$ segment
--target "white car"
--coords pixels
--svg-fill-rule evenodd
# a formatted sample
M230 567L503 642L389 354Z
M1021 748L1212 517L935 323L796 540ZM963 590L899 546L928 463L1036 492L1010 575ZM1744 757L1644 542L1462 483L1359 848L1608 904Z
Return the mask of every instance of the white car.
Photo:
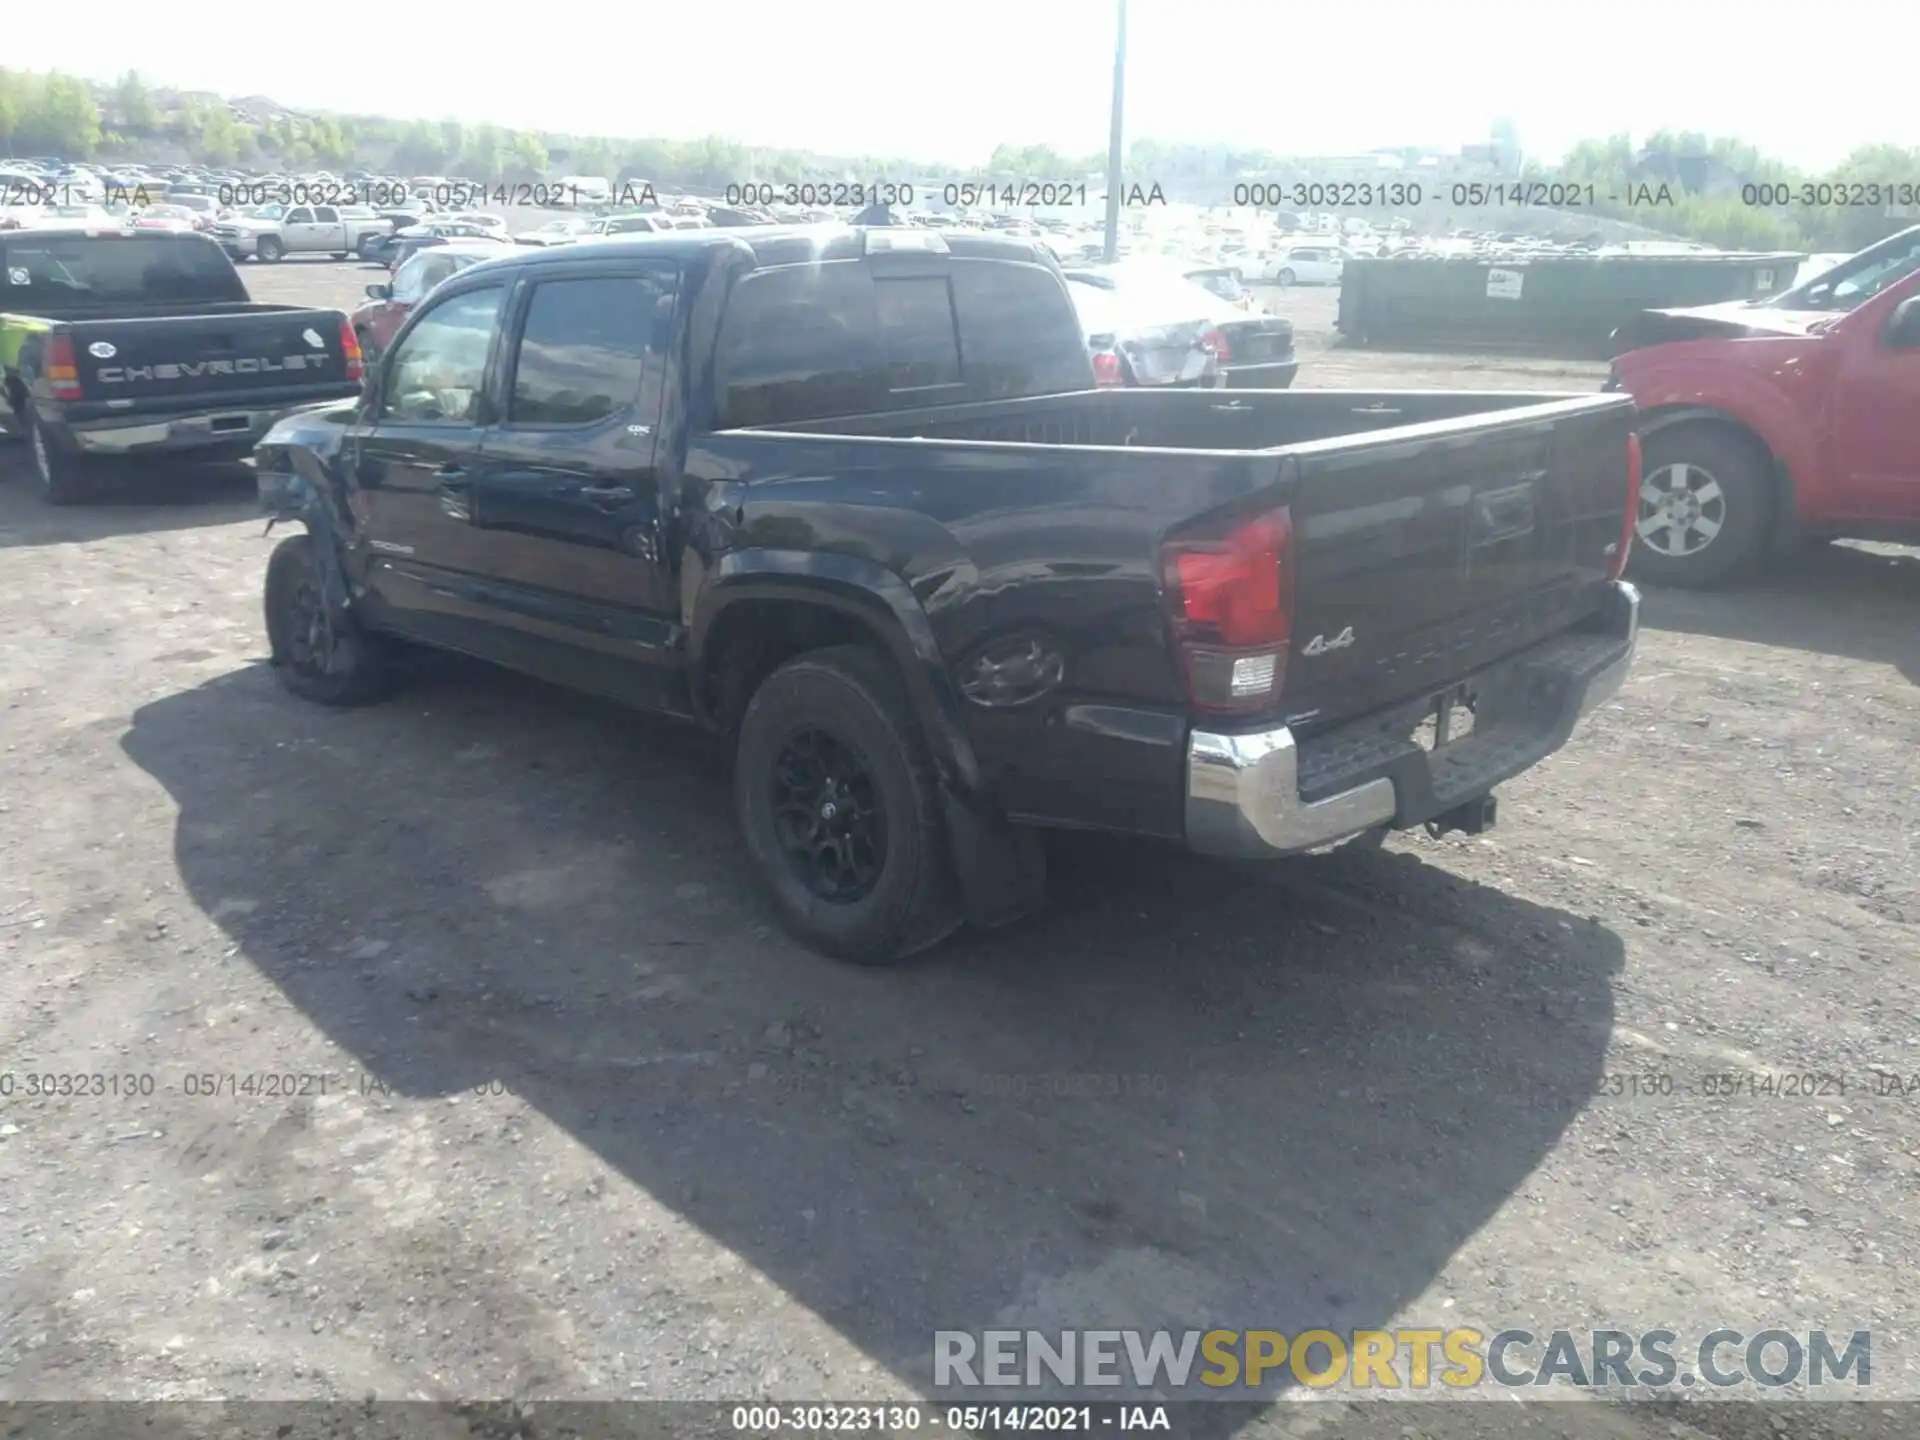
M1342 250L1336 245L1296 245L1269 256L1265 278L1268 282L1284 286L1299 284L1316 284L1339 285L1342 275L1344 259Z
M507 222L504 217L488 213L462 212L449 217L450 221L479 227L500 240L510 240L511 236Z

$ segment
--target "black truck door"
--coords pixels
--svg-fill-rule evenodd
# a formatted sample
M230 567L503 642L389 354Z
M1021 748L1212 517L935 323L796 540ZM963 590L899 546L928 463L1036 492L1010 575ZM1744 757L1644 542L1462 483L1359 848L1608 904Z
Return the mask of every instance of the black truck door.
M522 283L506 333L516 339L502 361L502 413L483 441L473 488L474 524L494 555L485 596L490 623L509 652L534 640L559 641L573 652L538 668L577 667L559 679L661 708L684 709L674 578L660 552L661 504L654 459L679 279L677 267L637 258L629 263L536 268Z
M441 642L472 649L472 627L481 613L474 589L489 560L473 533L471 489L485 421L486 380L508 291L505 282L437 298L417 315L382 363L378 396L352 442L353 487L371 551L370 584L379 598L394 609L396 624L430 630Z

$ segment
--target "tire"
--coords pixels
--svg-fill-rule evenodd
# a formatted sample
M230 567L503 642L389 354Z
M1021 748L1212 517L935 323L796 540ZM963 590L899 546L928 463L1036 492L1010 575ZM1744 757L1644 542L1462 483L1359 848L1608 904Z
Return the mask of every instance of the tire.
M256 244L256 258L260 261L270 263L279 261L284 255L284 246L280 240L272 236L262 236Z
M83 503L95 497L97 489L84 457L62 446L30 409L24 416L33 463L32 470L36 489L46 503L61 506Z
M811 948L861 965L886 965L930 947L957 929L962 922L933 762L895 672L879 653L856 644L808 652L780 667L757 688L739 725L734 778L736 813L751 856L787 928ZM796 832L802 817L818 837L814 801L837 832L838 867L820 866L821 846L808 864L788 852L806 843ZM833 784L824 801L817 781Z
M333 252L332 259L337 262L343 262L352 258L352 252L349 251Z
M1755 442L1726 426L1693 424L1655 433L1645 443L1642 486L1629 568L1635 578L1677 588L1707 588L1730 581L1745 572L1763 552L1773 516L1773 496L1768 458Z
M1282 268L1275 277L1274 283L1282 287L1289 287L1296 283L1295 273L1289 268Z
M283 686L297 696L323 705L344 707L368 703L389 694L398 676L390 646L379 637L365 633L351 616L317 619L321 579L315 553L316 539L309 533L284 538L270 556L264 588L264 607L273 668Z

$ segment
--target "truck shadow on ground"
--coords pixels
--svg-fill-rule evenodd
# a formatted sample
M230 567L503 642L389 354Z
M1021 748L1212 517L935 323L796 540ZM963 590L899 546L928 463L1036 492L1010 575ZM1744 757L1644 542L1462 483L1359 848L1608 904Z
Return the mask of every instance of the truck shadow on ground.
M252 471L245 466L142 463L139 467L104 473L100 498L94 503L61 507L50 506L36 491L27 448L8 436L0 439L0 549L79 543L125 535L220 525L261 515Z
M937 1329L1105 1327L1378 1327L1427 1292L1460 1247L1519 1191L1593 1094L1610 1033L1621 942L1603 926L1459 879L1409 853L1334 854L1271 867L1233 868L1145 847L1068 838L1057 845L1051 908L1012 929L962 938L898 969L867 971L814 957L773 928L733 832L722 760L706 737L473 666L436 663L396 702L366 711L328 712L288 699L261 665L139 708L122 746L177 804L176 861L191 898L353 1063L401 1095L437 1098L500 1080L624 1176L701 1228L907 1383L930 1392ZM380 1246L378 1230L355 1229L353 1246ZM477 1267L475 1285L513 1282Z
M1723 591L1662 590L1647 586L1642 623L1657 629L1847 657L1892 666L1911 683L1920 684L1920 553L1839 543L1812 547L1765 568L1760 579Z

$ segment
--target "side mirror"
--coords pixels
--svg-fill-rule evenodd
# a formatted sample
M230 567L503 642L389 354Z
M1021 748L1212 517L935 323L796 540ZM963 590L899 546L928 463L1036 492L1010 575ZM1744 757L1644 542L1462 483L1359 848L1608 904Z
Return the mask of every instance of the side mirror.
M383 301L392 299L392 286L384 283L370 283L365 288L365 294L370 298Z
M1904 300L1895 308L1890 317L1885 332L1886 341L1889 345L1904 348L1920 348L1920 294Z

